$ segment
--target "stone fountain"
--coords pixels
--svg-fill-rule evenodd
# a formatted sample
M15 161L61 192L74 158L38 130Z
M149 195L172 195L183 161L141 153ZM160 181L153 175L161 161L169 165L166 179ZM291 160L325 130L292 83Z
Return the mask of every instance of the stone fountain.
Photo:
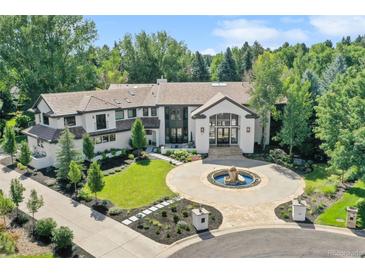
M228 177L227 175L224 179L225 184L229 185L232 184L243 183L245 182L245 178L239 174L239 172L236 167L232 166L228 171Z

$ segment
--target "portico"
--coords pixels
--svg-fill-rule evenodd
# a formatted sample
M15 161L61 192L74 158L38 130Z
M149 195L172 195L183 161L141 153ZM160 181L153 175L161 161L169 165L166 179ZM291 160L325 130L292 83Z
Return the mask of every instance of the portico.
M238 103L228 96L218 93L207 102L195 110L191 114L192 118L195 119L196 145L197 150L204 153L208 152L210 147L225 146L238 146L243 153L252 153L253 151L255 139L255 120L258 116L256 114L246 107Z

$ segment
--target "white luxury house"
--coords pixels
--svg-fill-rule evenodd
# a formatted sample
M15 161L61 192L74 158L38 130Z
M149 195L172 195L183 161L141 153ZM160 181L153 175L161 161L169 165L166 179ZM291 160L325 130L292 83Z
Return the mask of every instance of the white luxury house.
M37 157L33 158L31 165L37 168L41 168L54 165L56 161L56 153L58 149L58 139L63 129L67 126L75 136L75 146L82 151L82 136L88 132L94 139L96 152L112 149L128 148L131 135L131 126L136 117L140 117L144 125L149 145L156 146L163 146L175 148L182 147L195 147L198 153L208 153L210 148L218 146L234 146L239 148L242 153L253 153L255 143L260 143L262 130L258 117L253 110L247 106L250 96L251 85L246 82L235 82L219 83L199 82L171 83L163 79L158 79L156 84L112 84L108 90L86 91L42 94L31 109L35 114L35 125L23 131L27 136L30 149ZM265 134L265 140L269 141L270 127L268 124Z

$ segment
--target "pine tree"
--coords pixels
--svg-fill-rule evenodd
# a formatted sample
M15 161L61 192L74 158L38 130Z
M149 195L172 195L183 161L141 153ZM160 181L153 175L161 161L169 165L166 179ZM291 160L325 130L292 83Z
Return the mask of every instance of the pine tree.
M250 48L248 48L243 55L242 60L242 64L243 74L245 75L249 73L252 69L252 54Z
M204 59L202 55L197 51L196 52L191 65L192 73L192 80L195 81L209 81L210 77L209 71Z
M138 150L138 155L140 151L140 150L146 147L147 143L145 131L143 124L140 118L137 118L134 122L132 126L131 133L132 146L133 148Z
M83 137L83 153L86 159L90 161L94 158L95 155L94 150L94 143L89 134L85 134Z
M79 156L78 152L75 150L73 141L74 139L74 135L70 132L68 128L66 128L61 135L59 141L59 150L57 153L57 178L60 180L67 180L70 164L72 160L76 160L80 157Z
M31 153L27 142L25 141L23 141L20 146L20 151L19 162L24 165L26 166L30 163L31 159Z
M23 192L24 194L25 189L21 182L16 178L15 178L11 180L10 191L10 195L11 199L15 205L16 207L16 215L18 218L18 209L19 205L24 199Z
M76 161L72 160L70 164L68 175L68 179L74 184L74 191L76 194L77 189L77 185L80 181L82 178L82 168Z
M103 179L103 175L101 171L100 166L95 160L90 166L87 173L87 185L91 192L95 194L95 197L96 203L98 202L97 197L97 192L100 192L103 188L105 184L104 180Z
M322 94L326 92L330 88L331 84L335 81L337 76L345 71L347 67L345 58L341 55L338 55L323 73L322 78L320 81L319 86L319 92Z
M16 151L16 142L14 128L8 125L5 128L4 137L3 144L2 142L2 147L5 153L8 153L11 157L12 164L14 162L13 159L14 155Z
M232 55L231 49L228 47L224 55L223 61L222 61L218 67L218 77L219 81L237 81L238 79L237 67Z

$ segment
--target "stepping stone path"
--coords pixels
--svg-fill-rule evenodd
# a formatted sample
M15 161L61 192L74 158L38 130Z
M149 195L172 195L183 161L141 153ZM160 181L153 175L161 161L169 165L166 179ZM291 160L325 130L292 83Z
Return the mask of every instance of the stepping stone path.
M147 215L151 214L151 213L167 206L183 199L182 197L178 196L166 201L164 201L140 212L133 216L129 217L129 218L122 221L122 225L123 224L127 226L140 219L145 217Z
M179 161L167 156L161 154L155 153L150 153L150 155L156 158L164 160L170 162L175 165L178 166L183 164L183 162Z

